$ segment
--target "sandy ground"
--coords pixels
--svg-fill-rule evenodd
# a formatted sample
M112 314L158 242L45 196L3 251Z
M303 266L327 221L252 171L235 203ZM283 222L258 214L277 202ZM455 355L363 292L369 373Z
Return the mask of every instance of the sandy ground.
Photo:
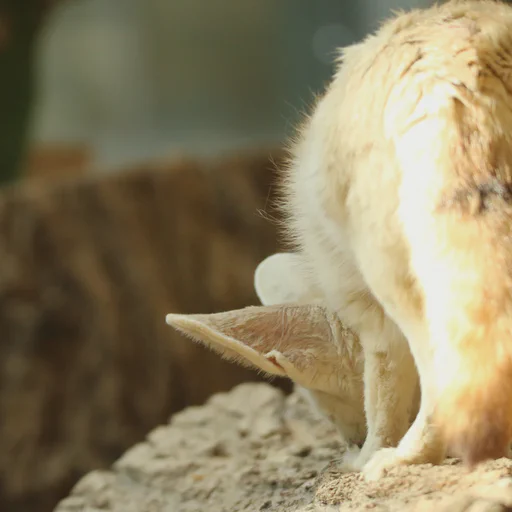
M284 512L345 511L368 510L374 512L392 511L479 512L512 511L512 461L503 459L485 464L473 472L467 472L454 459L436 467L430 465L398 468L376 483L366 483L359 474L341 475L336 468L336 461L344 450L334 430L324 421L316 418L298 395L285 396L278 390L266 384L243 384L226 393L214 395L203 407L191 407L174 416L169 425L159 427L148 435L147 441L135 446L116 462L112 470L91 472L78 483L69 497L56 508L57 512L100 511L131 512L269 511Z

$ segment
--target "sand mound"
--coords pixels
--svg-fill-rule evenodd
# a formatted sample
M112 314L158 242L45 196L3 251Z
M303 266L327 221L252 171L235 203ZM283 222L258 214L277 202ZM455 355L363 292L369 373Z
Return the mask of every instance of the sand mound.
M70 497L62 501L56 510L60 512L95 510L123 512L268 511L306 512L319 511L398 511L475 512L512 510L512 461L503 459L485 464L473 472L467 472L453 459L438 467L428 465L395 469L378 483L366 483L359 474L341 475L336 468L336 460L342 452L343 448L334 430L323 420L317 419L297 394L286 397L278 390L266 384L243 384L226 393L214 395L205 406L189 408L174 416L169 425L160 427L148 435L147 441L132 448L116 463L111 471L92 472L77 484Z

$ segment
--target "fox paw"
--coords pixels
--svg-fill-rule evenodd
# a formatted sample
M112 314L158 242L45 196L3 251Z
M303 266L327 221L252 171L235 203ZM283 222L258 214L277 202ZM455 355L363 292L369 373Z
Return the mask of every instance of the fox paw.
M364 464L361 457L361 449L356 446L349 446L341 458L335 461L335 465L337 470L343 473L360 472Z
M380 479L387 474L387 471L395 467L408 464L408 461L399 454L396 448L383 448L378 450L362 468L362 473L367 481L375 481Z

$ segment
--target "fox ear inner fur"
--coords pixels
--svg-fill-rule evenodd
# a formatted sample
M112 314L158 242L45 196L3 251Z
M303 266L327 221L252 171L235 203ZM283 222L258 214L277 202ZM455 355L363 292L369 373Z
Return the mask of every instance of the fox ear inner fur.
M344 371L340 366L340 353L354 344L354 334L341 324L337 316L318 305L288 305L256 306L222 313L201 315L187 315L169 314L166 318L166 322L186 335L212 349L226 358L261 370L271 375L284 376L305 387L336 395L340 393L339 383L344 379L333 378L338 371ZM357 361L352 361L347 353L343 364L355 365Z
M281 305L251 307L222 313L202 315L188 315L168 314L166 322L194 340L203 344L228 359L260 370L271 376L287 377L293 381L317 413L334 423L345 442L362 444L366 435L366 427L363 404L362 356L358 337L350 330L344 327L337 316L320 305L285 304Z

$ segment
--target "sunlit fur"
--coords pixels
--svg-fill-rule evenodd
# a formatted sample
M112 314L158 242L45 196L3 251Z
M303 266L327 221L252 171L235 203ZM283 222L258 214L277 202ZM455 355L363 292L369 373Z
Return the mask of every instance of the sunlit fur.
M369 437L356 459L346 460L346 470L363 469L368 478L378 478L386 468L398 464L442 461L448 444L470 465L485 459L504 455L512 433L512 125L512 8L494 1L454 1L428 9L403 13L384 24L376 34L344 50L337 74L299 133L283 185L283 202L287 217L288 233L304 260L304 276L317 285L344 322L358 332L365 353L365 407ZM420 412L410 430L407 421L416 381L415 362L418 369L422 392Z

